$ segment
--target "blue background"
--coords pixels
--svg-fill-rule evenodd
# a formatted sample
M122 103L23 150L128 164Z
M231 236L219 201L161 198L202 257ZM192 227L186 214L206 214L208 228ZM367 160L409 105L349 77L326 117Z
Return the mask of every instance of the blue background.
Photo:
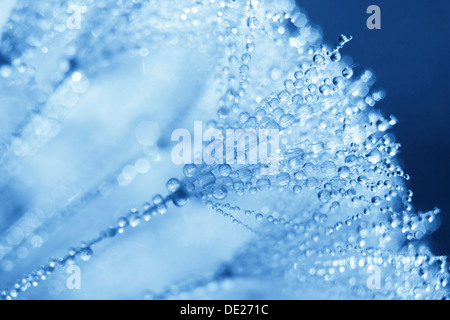
M311 21L322 27L325 41L335 47L337 38L341 33L353 36L353 40L344 48L343 53L349 55L360 65L354 70L360 72L367 68L372 69L377 77L375 88L385 88L387 96L378 106L385 115L394 114L399 120L393 131L402 146L400 157L404 164L404 170L412 176L408 187L414 191L414 202L416 209L424 211L431 210L435 205L441 209L440 218L443 224L431 237L431 244L436 254L450 254L450 172L449 168L450 146L450 130L448 122L450 118L449 72L450 44L450 0L425 1L421 0L378 0L374 1L360 0L302 0L296 2L305 9ZM366 21L369 16L366 12L368 5L378 5L381 10L381 30L369 30L366 26Z

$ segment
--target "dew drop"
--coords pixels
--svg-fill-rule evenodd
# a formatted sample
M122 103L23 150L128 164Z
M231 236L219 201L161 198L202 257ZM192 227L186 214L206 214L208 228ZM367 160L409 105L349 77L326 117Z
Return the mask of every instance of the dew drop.
M332 53L330 57L330 60L333 62L337 62L341 60L341 55L339 51L336 51Z
M168 191L172 193L178 190L180 186L180 184L179 180L175 178L172 178L168 180L166 186Z
M215 188L213 192L213 197L218 200L222 200L222 199L226 198L228 192L227 192L226 188L222 186L223 187Z
M345 67L342 71L342 75L343 77L348 79L352 77L353 75L353 69L350 67Z
M92 257L93 253L92 249L89 247L83 247L79 252L79 256L82 261L88 261Z

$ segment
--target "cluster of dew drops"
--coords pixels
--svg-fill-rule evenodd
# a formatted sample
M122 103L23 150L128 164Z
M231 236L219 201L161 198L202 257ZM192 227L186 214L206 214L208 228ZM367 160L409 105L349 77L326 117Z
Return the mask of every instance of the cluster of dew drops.
M167 183L174 192L174 202L177 206L177 193L181 194L183 206L185 194L200 199L214 211L245 227L257 235L257 240L235 259L237 266L247 261L244 274L249 275L269 263L275 271L295 269L296 278L301 281L322 280L353 289L358 294L382 297L438 298L447 297L448 269L445 257L436 257L425 247L414 243L431 230L439 210L435 209L424 213L415 211L412 202L413 191L405 189L405 180L411 179L400 166L396 158L400 145L388 130L398 122L394 115L386 119L373 106L385 96L383 91L369 91L375 79L371 71L365 71L355 80L353 67L341 63L341 50L351 38L341 34L336 48L330 49L324 45L308 48L299 61L289 72L281 90L263 98L257 98L258 104L253 110L241 110L242 101L251 93L250 79L252 54L257 46L251 32L246 38L240 66L236 54L238 45L232 38L227 45L229 57L221 69L231 84L239 78L239 86L230 85L219 100L218 121L208 125L224 131L231 128L260 129L275 129L280 131L282 145L278 153L279 173L267 176L261 174L261 165L202 165L186 164L183 170L185 177L181 182L173 178ZM267 206L260 212L223 201L229 194L255 196L259 193L269 195L266 199ZM372 264L384 269L385 284L383 290L374 291L366 286L367 269ZM259 227L253 227L237 218L240 213L244 217L253 216L256 221L263 224ZM257 28L255 18L248 18L247 23L250 30ZM276 78L273 67L267 77ZM359 269L360 276L356 278L354 269ZM267 269L261 272L272 275ZM311 278L305 279L304 274L309 274Z

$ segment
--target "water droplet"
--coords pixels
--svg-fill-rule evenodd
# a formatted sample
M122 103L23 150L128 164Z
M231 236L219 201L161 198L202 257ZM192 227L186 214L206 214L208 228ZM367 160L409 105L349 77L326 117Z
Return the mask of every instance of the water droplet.
M196 166L192 164L186 164L183 168L183 172L186 177L192 177L194 174L196 170Z
M381 159L381 154L377 149L373 149L367 156L367 159L373 164L377 164Z
M259 22L257 18L255 17L249 17L247 20L247 26L251 29L255 29L259 27Z
M319 64L323 63L325 61L324 57L320 54L315 54L317 55L314 55L313 59L314 63Z
M93 254L93 250L89 247L85 247L79 250L79 256L82 261L89 261Z
M330 60L333 62L337 62L341 60L341 55L339 51L336 51L332 53L330 57Z
M338 76L334 77L332 81L334 85L339 87L340 86L342 85L344 80L343 79L341 76Z
M345 166L341 166L343 167L339 167L338 172L338 173L341 178L345 178L349 177L350 173L350 171L349 167Z
M339 45L342 46L352 39L352 36L348 37L345 35L341 34L338 38L338 40L337 40Z
M182 190L180 189L172 195L172 202L173 202L175 206L180 207L184 206L187 204L188 200L188 195Z
M223 187L216 188L214 189L213 194L214 198L218 200L224 200L222 199L226 198L227 194L228 193L226 188L222 186Z
M342 71L342 75L343 77L348 79L352 77L353 75L353 69L350 67L345 67Z
M328 85L324 84L319 87L319 89L320 93L326 96L330 94L331 92L330 87Z
M285 173L281 173L276 176L276 182L281 186L285 186L289 184L290 180L290 175L288 173L284 172Z
M286 114L282 116L281 115L280 121L279 123L281 127L286 128L290 126L294 123L295 119L296 118L292 115L290 114Z
M241 59L243 63L247 64L249 63L251 59L251 55L247 53L243 53L245 54L242 54Z
M221 164L223 165L220 165L218 170L219 170L220 175L226 177L224 176L229 176L232 171L232 169L230 165L226 164Z
M275 66L270 69L270 76L272 80L277 80L281 78L282 74L282 70L279 68Z
M323 190L318 193L318 197L321 202L324 203L328 202L331 198L331 194L330 192L326 190Z
M106 231L106 235L109 237L114 237L117 233L117 229L113 227L109 227Z
M180 184L179 180L175 178L172 178L168 180L166 186L168 191L172 193L178 190L180 186Z
M152 200L153 204L157 205L163 203L164 201L164 197L158 194L156 195L152 198Z
M201 188L206 188L215 184L216 180L215 176L211 172L207 172L198 176L198 184L199 184Z

